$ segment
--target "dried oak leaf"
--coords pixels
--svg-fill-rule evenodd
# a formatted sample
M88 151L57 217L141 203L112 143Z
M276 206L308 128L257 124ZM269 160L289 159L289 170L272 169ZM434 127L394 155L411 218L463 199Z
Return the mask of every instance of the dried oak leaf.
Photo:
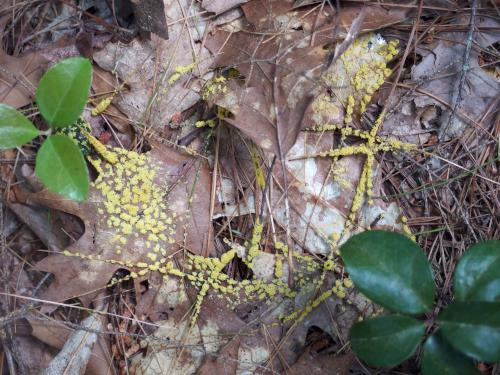
M165 40L153 36L151 41L134 39L131 43L125 45L121 42L109 43L101 50L94 53L94 61L103 69L115 73L118 78L127 84L128 90L124 90L117 95L113 101L117 108L125 114L127 118L133 121L143 122L149 119L151 124L162 126L169 122L176 113L181 112L193 106L200 99L199 92L200 84L197 78L205 74L210 63L210 52L201 44L207 25L207 21L199 16L202 11L200 4L186 0L165 0L164 5L164 15L169 26L169 39ZM175 76L176 69L189 67L194 63L194 69L185 74ZM182 18L186 22L178 22Z
M249 0L202 0L202 7L209 12L212 12L218 15L234 8L243 3L247 2Z
M312 375L318 375L327 373L334 375L340 375L349 374L349 371L355 358L352 353L338 356L328 355L324 355L312 356L309 349L307 349L293 366L291 366L288 373L291 375L307 374Z
M16 108L22 107L31 103L34 97L35 88L43 72L43 68L47 61L40 53L36 52L29 53L17 57L9 55L0 47L0 102L10 105ZM3 40L4 27L10 18L9 16L5 16L0 21L0 38Z
M117 158L115 165L107 161L93 162L99 171L99 177L92 184L88 200L81 203L65 199L46 190L28 196L27 201L39 203L76 215L84 221L85 231L79 240L67 248L65 253L54 253L36 264L37 269L55 274L55 279L41 297L46 299L59 301L77 297L87 306L98 290L108 284L115 271L121 268L128 269L140 276L157 269L173 253L182 248L196 254L208 255L212 253L211 228L208 215L209 203L210 180L206 164L162 145L155 145L150 152L143 154L117 149L106 151L108 158Z
M303 10L293 10L293 1L282 1L278 2L255 0L242 6L250 30L259 30L258 34L246 30L235 33L220 30L207 39L207 47L216 57L214 67L234 67L245 79L245 85L238 88L232 86L233 96L230 103L226 100L223 104L218 97L208 100L229 110L234 116L227 121L242 131L263 148L278 155L285 156L295 142L300 131L311 123L306 118L306 112L314 97L320 93L318 80L329 52L326 46L340 38L338 33L333 33L337 19L326 6L320 13ZM407 11L389 11L377 6L368 6L361 30L372 30L387 23L400 21L406 17ZM339 31L346 30L359 13L359 7L343 9L338 20Z
M361 28L361 32L371 31L401 22L412 13L410 9L387 7L375 4L342 4L339 11L327 5L311 12L311 8L298 9L297 4L292 0L254 0L241 6L248 22L257 30L267 29L272 24L281 26L288 24L290 28L300 32L304 36L311 38L311 33L314 32L314 36L311 41L311 46L323 45L344 38L350 26L364 7L366 15ZM333 33L336 26L338 34Z
M132 7L133 7L137 25L141 34L145 35L149 38L151 32L168 41L168 28L165 16L165 8L163 0L131 0Z
M500 83L479 65L479 52L472 48L467 61L463 61L465 47L463 44L467 37L466 32L460 33L446 33L441 36L445 39L436 42L431 48L419 51L423 58L419 64L413 67L411 77L413 81L419 82L419 92L413 100L418 110L432 105L442 109L441 117L434 122L439 126L438 133L440 141L446 141L452 138L461 136L470 123L478 119L484 122L483 116L490 108L494 107L500 90ZM478 17L475 26L478 31L473 35L474 41L482 48L486 49L500 41L500 34L497 30L500 24L497 20L487 17ZM466 66L470 67L464 77L465 83L460 91L460 73ZM456 19L455 24L463 23L464 20ZM455 111L454 103L458 103ZM429 79L434 77L439 77L439 79ZM479 128L479 124L472 125Z

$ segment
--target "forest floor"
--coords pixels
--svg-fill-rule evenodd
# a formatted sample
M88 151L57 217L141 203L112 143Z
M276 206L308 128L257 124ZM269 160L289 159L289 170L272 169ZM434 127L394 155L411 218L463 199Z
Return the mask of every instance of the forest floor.
M500 238L500 69L500 11L495 1L456 1L438 0L407 2L287 0L151 0L129 1L70 0L13 2L0 0L0 101L18 109L43 128L34 100L36 85L46 68L65 58L82 55L92 60L93 78L90 97L82 118L95 138L107 147L105 154L92 150L89 157L92 181L88 201L73 202L46 191L34 175L34 162L40 140L0 153L0 246L0 317L1 331L0 374L38 374L50 365L52 374L320 374L419 373L419 354L390 371L371 368L358 359L349 348L348 329L355 321L383 311L353 288L337 250L352 234L373 229L397 231L412 237L424 251L432 265L438 289L437 306L426 318L431 318L452 299L452 275L458 259L469 246L483 240ZM480 365L485 374L500 374L499 365Z

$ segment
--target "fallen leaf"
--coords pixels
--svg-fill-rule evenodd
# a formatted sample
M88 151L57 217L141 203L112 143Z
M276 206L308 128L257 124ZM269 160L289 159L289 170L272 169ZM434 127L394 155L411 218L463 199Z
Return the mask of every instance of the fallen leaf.
M471 122L480 119L492 103L498 96L500 89L500 83L478 65L479 53L472 47L468 62L470 69L465 77L465 84L461 93L462 97L458 102L456 114L450 119L453 107L458 94L460 72L463 68L464 42L466 35L466 32L444 33L441 40L437 41L431 49L421 50L422 61L412 69L412 81L423 82L417 89L422 92L415 96L413 100L418 109L430 106L437 106L443 111L436 122L439 126L438 135L442 142L461 135ZM478 17L475 26L478 30L473 37L482 48L486 48L500 40L498 32L488 31L499 27L500 23L492 18ZM441 77L438 79L427 79L437 75ZM454 22L461 22L459 19Z
M216 14L217 15L225 12L236 7L241 4L248 2L248 0L202 0L202 7L208 11Z
M19 367L19 372L26 375L39 375L46 367L54 357L53 350L46 345L30 336L17 335L13 337L13 344L17 348L16 359L20 362L16 363Z
M0 47L0 102L7 104L15 108L20 108L29 104L33 101L36 86L43 73L47 61L40 53L34 52L28 53L24 55L15 57L9 55ZM3 41L3 31L5 24L10 17L6 16L0 20L0 35Z
M117 269L126 268L138 273L137 263L144 264L147 272L147 264L160 264L160 260L173 253L180 247L187 248L191 253L208 255L212 253L211 228L209 217L209 186L210 180L205 164L161 145L156 145L149 153L141 155L131 152L115 150L119 163L97 162L101 177L93 183L87 201L80 203L64 199L48 190L27 196L27 202L37 202L76 215L83 220L86 230L79 240L64 250L76 256L67 256L62 253L56 253L45 258L37 264L37 269L55 274L55 279L42 296L53 301L61 301L75 297L80 298L87 307L99 289L106 287ZM117 204L117 191L123 196L127 190L130 195L130 202ZM90 262L82 262L82 257L95 260Z
M233 86L224 94L209 98L209 102L227 108L234 116L226 121L241 130L262 148L284 157L296 141L300 131L309 126L312 122L306 116L313 99L321 93L319 80L328 56L327 45L340 37L332 33L336 20L328 6L319 13L302 10L293 10L293 1L282 1L278 2L255 0L242 6L247 20L253 28L261 32L256 34L245 31L231 33L220 30L207 39L207 46L216 57L214 67L235 67L245 80L245 85L240 87ZM382 25L389 19L393 22L399 22L407 16L407 11L388 11L378 6L368 6L365 10L366 14L360 27L365 31ZM346 31L359 12L359 7L342 9L338 27ZM339 109L332 116L338 117Z
M94 53L94 61L103 69L115 73L119 79L127 84L130 90L119 93L114 101L119 110L123 112L130 121L141 123L148 122L154 126L164 126L175 114L193 106L200 98L199 91L202 83L195 77L202 77L207 71L211 61L209 51L195 42L202 41L207 22L198 15L202 10L197 2L169 0L165 2L165 17L169 25L169 40L165 40L154 37L151 41L134 39L128 46L121 43L109 43L101 50ZM178 80L170 80L176 72L176 68L187 67L194 63L193 69L189 72L178 76Z
M299 357L298 361L287 371L291 375L299 375L303 374L320 375L327 373L333 375L346 375L350 373L349 371L355 358L353 353L338 356L330 355L321 355L313 356L308 349Z
M59 353L40 374L44 375L83 375L88 363L91 358L92 349L98 338L98 334L88 330L99 331L102 329L102 323L97 313L94 313L82 321L81 326L89 330L82 329L74 331L69 337Z
M65 344L75 332L75 330L65 326L64 322L56 321L47 321L47 317L39 317L31 315L26 317L32 328L32 336L44 343L56 349L62 349ZM98 375L106 372L111 365L112 360L107 335L99 335L95 344L91 349L90 360L86 368L85 375ZM107 324L102 324L103 328Z
M131 0L137 25L142 35L147 35L148 39L151 32L166 40L169 38L168 33L167 21L165 17L165 9L163 0Z
M227 375L231 375L235 374L238 363L237 361L238 351L240 344L240 338L237 336L227 344L215 355L206 355L203 363L196 373L198 375L210 375L214 374Z

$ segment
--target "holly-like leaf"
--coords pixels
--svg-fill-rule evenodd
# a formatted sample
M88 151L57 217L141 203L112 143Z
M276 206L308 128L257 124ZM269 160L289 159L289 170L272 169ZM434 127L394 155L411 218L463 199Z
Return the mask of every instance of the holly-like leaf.
M67 198L79 201L85 200L88 196L89 184L89 179L87 165L80 150L70 138L64 135L54 135L49 137L45 140L37 154L35 171L38 178L51 190Z
M500 240L491 240L482 242L471 247L463 254L456 268L454 275L454 290L455 296L458 301L494 301L500 299Z
M39 135L39 131L35 127L32 122L14 108L0 102L0 149L20 146L30 141L34 138Z
M454 349L446 343L438 332L430 336L426 341L423 347L423 354L421 367L423 375L453 375L457 374L468 375L479 375L481 374L474 365L472 360Z
M424 254L418 246L405 236L397 233L384 231L366 231L350 238L341 248L341 254L347 269L356 287L365 295L376 303L386 308L396 312L413 314L422 313L429 310L432 305L435 292L435 287L431 267Z
M407 316L391 315L368 319L355 324L351 329L349 334L352 348L359 357L366 362L371 365L382 367L391 367L397 365L412 355L418 345L425 330L425 324Z
M491 363L500 361L500 302L458 302L451 305L439 315L438 320L441 326L441 332L446 341L456 349L478 360Z
M92 78L92 67L89 60L81 57L75 57L63 60L52 67L44 74L39 83L36 93L36 102L40 110L41 115L51 126L59 128L73 124L81 114L87 100Z

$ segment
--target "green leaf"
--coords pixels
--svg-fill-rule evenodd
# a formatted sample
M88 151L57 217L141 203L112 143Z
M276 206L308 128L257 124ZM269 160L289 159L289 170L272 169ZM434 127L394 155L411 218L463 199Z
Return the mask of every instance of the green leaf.
M49 137L45 140L37 154L35 171L38 178L51 190L73 200L83 201L87 198L89 187L89 181L87 165L80 150L70 138L65 135L54 135Z
M494 301L500 299L500 240L491 240L482 242L471 247L464 253L459 261L454 274L454 290L455 296L458 301Z
M80 57L74 57L63 60L52 67L44 74L39 83L36 93L36 102L44 119L51 125L55 127L62 127L67 126L75 122L81 114L87 100L92 78L92 68L91 63L87 59Z
M423 375L454 375L458 374L465 375L480 375L481 373L475 366L472 360L454 349L446 343L438 332L429 337L424 344L422 362L421 366Z
M456 349L475 359L486 362L500 362L500 302L486 302L473 301L469 302L459 302L452 304L438 316L442 334L446 341Z
M341 248L341 254L347 270L355 285L361 292L376 303L386 308L397 312L413 314L422 313L429 310L432 306L435 292L435 287L431 267L422 250L413 242L405 236L397 233L384 231L366 231L351 237Z
M23 145L39 135L39 131L35 127L32 122L14 108L0 102L0 149L7 148L11 148Z
M407 316L391 315L368 319L353 325L349 333L352 348L357 355L368 364L381 367L391 367L399 364L413 354L418 345L425 330L425 324Z

